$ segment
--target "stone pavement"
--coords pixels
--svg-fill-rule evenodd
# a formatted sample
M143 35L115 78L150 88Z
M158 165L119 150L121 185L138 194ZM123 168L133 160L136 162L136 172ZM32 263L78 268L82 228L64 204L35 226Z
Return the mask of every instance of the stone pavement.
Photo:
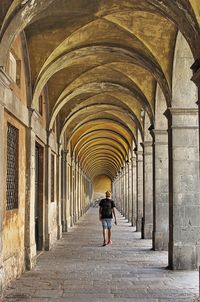
M57 242L51 251L43 253L39 258L36 266L33 271L25 272L21 278L12 283L10 287L5 293L3 302L19 301L46 302L101 302L147 302L166 302L170 301L181 302L197 301L198 289L198 272L175 272L164 269L167 265L167 252L156 252L151 250L151 240L140 240L140 234L135 232L128 222L118 213L118 225L113 227L113 244L105 247L101 247L102 241L102 234L101 225L98 219L98 208L90 208L89 210L69 232L64 234L62 239Z

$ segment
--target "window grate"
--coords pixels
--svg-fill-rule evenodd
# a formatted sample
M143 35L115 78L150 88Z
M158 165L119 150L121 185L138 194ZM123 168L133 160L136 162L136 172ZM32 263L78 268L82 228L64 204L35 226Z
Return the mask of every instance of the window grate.
M7 200L6 209L9 210L17 208L18 208L18 148L19 134L19 130L9 123L8 122L7 135L7 177L6 181L7 183L6 202Z

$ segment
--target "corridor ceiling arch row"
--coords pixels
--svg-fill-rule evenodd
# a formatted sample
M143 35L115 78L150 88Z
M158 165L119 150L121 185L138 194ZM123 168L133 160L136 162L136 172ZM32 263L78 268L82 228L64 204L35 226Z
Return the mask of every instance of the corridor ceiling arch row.
M77 151L74 150L75 158L79 158L79 154L81 157L81 153L83 153L88 150L89 147L94 144L95 145L101 144L102 141L104 141L104 143L110 143L111 140L112 142L112 144L117 146L127 154L126 150L122 143L118 140L115 138L109 136L109 133L107 137L105 135L103 136L92 138L85 142L77 148Z
M116 129L117 132L124 134L124 137L127 137L129 140L129 146L131 143L131 139L133 140L136 135L135 128L137 124L134 119L129 116L127 112L113 105L99 104L101 105L92 106L84 108L79 110L66 121L65 122L61 131L60 140L65 133L66 140L69 141L71 137L78 133L85 127L87 129L90 125L90 129L96 125L102 124L101 120L102 122L104 119L105 125L109 124ZM103 129L106 127L102 125ZM141 130L140 126L137 128ZM105 114L102 116L102 112ZM123 123L125 119L126 123ZM81 122L79 121L81 117ZM92 115L92 120L91 118ZM94 121L94 126L93 124Z
M105 14L112 13L118 10L123 11L128 9L146 10L151 12L163 15L172 20L180 29L182 33L185 33L185 37L192 49L196 50L193 57L197 58L199 51L196 46L197 33L199 32L198 22L200 22L200 13L198 7L198 0L180 1L173 2L169 0L163 0L162 2L158 0L150 1L141 0L138 4L138 1L109 1L109 3L101 1L76 1L75 4L70 1L56 0L36 0L32 1L16 0L13 1L9 0L2 0L2 5L3 9L0 16L1 27L0 36L2 44L5 50L5 55L2 49L0 53L1 60L1 64L4 65L8 51L15 37L30 24L36 22L39 18L43 19L48 10L52 9L56 14L60 16L59 23L67 21L60 17L64 14L58 13L58 7L60 8L60 12L64 13L66 11L74 10L74 6L79 6L84 12L87 8L97 16L102 16Z
M98 134L104 130L102 126L115 132L117 136L127 139L128 144L122 139L118 140L120 146L116 146L116 135L110 142L113 148L122 152L125 160L140 143L138 139L138 130L143 140L145 131L144 116L148 115L151 125L154 126L155 114L156 87L158 83L166 100L166 107L170 107L172 98L172 78L174 54L177 32L181 32L192 49L194 59L199 56L200 43L197 37L199 33L199 13L197 0L160 1L156 0L127 0L121 1L117 0L77 0L72 2L68 0L46 1L31 0L23 1L8 1L2 0L3 9L0 16L1 25L0 36L1 41L0 54L0 62L5 62L5 55L9 50L15 36L23 30L25 35L28 49L31 75L32 101L32 109L38 111L39 101L41 95L46 88L48 92L46 123L50 134L55 125L57 140L73 153L82 159L87 157L87 152L96 143L95 136L105 147L107 143Z

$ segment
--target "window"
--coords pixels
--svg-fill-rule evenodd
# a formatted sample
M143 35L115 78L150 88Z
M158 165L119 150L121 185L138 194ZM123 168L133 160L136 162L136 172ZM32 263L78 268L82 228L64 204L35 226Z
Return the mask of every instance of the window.
M55 155L51 154L51 202L54 202L55 192L55 178L54 180L55 170L54 156Z
M10 52L9 55L9 71L8 69L9 75L12 79L17 85L18 86L20 87L21 73L21 61L18 59L17 58L15 54L14 56L14 52Z
M19 156L18 152L19 138L19 130L9 123L8 122L7 133L7 176L6 181L7 185L6 198L6 210L10 210L18 208L18 160Z

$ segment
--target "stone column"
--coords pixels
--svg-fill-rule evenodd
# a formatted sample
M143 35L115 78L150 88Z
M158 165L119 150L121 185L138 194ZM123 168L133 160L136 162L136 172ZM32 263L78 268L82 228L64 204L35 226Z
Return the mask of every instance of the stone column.
M114 185L115 195L114 199L117 210L119 208L118 203L118 194L119 184L118 180L119 182L118 175L117 173L116 179L114 181Z
M112 194L113 200L117 201L116 200L116 180L115 178L112 182Z
M124 167L122 167L121 170L121 212L124 217Z
M62 232L61 215L61 180L62 182L61 169L62 163L61 152L62 148L60 144L58 146L57 166L57 239L60 239L62 236Z
M45 147L45 166L44 170L45 176L45 218L45 250L50 250L52 240L51 239L50 217L51 211L50 212L51 207L51 186L49 185L51 182L51 149L49 145L49 139L50 133L48 133L47 141L47 145Z
M199 170L199 146L198 133L199 129L198 124L198 110L195 108L169 108L166 114L168 119L169 147L169 267L172 269L196 269L200 264L200 201Z
M131 189L132 197L132 215L131 222L132 226L136 226L137 212L137 203L136 205L137 197L137 185L136 168L136 157L132 157L131 160L131 183L132 191Z
M75 167L75 198L76 202L75 200L76 208L75 219L76 223L78 221L79 213L78 197L79 183L79 177L78 173L79 167L78 168L78 163L76 160Z
M128 168L127 163L125 163L124 172L124 179L125 183L124 188L124 215L127 220L128 218Z
M152 141L147 141L143 143L144 149L144 177L143 182L144 180L143 189L144 187L143 206L143 238L146 239L150 239L152 238L153 226L153 158L152 145Z
M28 270L32 269L36 262L36 254L35 231L35 186L32 184L35 184L35 144L36 140L35 138L35 134L33 130L29 128L26 133L27 147L27 156L26 160L27 164L26 177L26 201L25 224L25 229L26 227L25 236L25 259L26 267Z
M81 211L81 169L79 164L78 166L78 177L79 181L78 190L78 206L79 212L78 214L79 218L82 216Z
M137 204L137 212L136 227L136 231L141 231L142 229L143 208L143 152L141 151L136 151L137 160L136 158L137 166Z
M70 183L69 190L70 190L69 194L70 198L69 202L70 204L70 226L73 226L73 214L74 208L73 204L74 196L74 191L73 193L74 186L73 181L74 183L73 177L74 179L74 167L72 159L69 161L71 161L70 170L70 180L69 185Z
M116 182L116 189L117 195L116 199L117 197L116 204L117 202L116 206L119 211L121 209L121 205L120 202L121 204L120 198L121 200L120 191L120 175L118 171Z
M169 236L169 209L168 176L168 134L166 130L153 130L151 131L153 138L154 142L153 149L154 154L153 161L153 184L154 189L153 196L153 248L155 250L168 250Z
M63 232L67 232L68 228L67 217L67 169L68 165L67 160L67 153L68 152L64 151L62 153L62 172L63 170L62 177L62 196L61 200L62 204L62 228Z
M117 208L120 212L121 214L121 176L119 171L118 173L118 177L117 175L118 181L118 195L117 198L118 196L117 203Z
M75 161L76 160L72 159L72 190L71 194L72 198L71 203L72 201L72 224L73 226L76 220L76 174Z
M84 205L83 207L84 200L83 202L83 173L81 170L81 214L82 216L84 212L83 209Z
M128 164L128 210L129 208L128 213L128 221L132 223L133 209L133 202L132 198L133 194L132 195L133 190L132 181L132 164L130 161Z

